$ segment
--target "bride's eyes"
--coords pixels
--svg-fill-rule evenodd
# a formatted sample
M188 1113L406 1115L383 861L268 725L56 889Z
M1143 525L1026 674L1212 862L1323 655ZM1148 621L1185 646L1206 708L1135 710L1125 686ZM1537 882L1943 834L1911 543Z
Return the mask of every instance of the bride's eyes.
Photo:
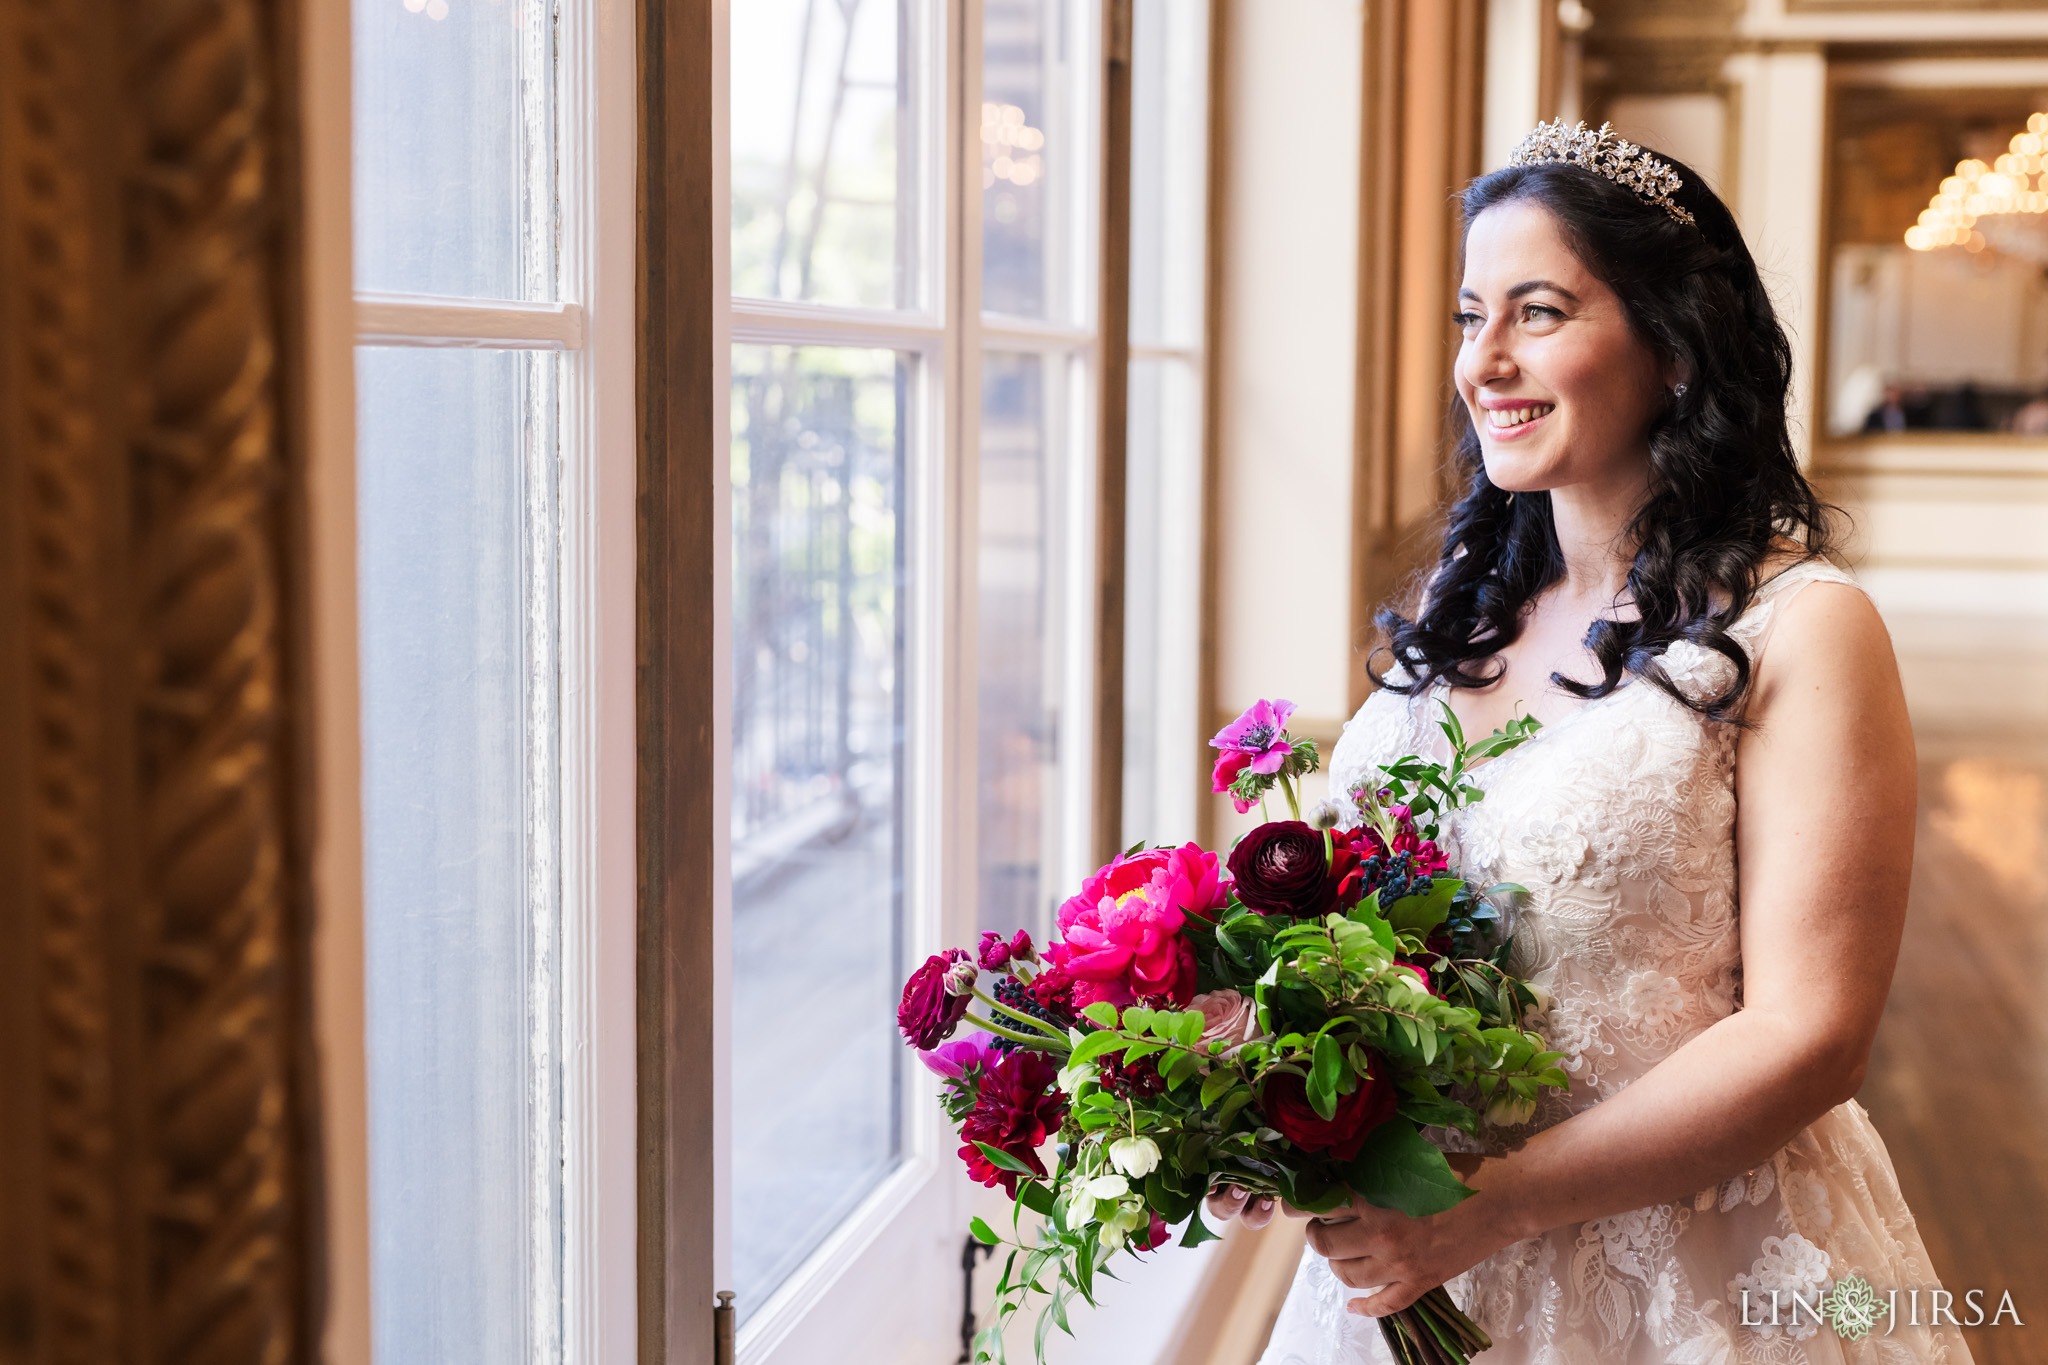
M1532 302L1521 305L1521 321L1525 324L1550 324L1564 319L1565 315L1561 310L1552 306ZM1482 325L1487 321L1483 315L1470 311L1459 311L1451 315L1454 325L1465 331Z

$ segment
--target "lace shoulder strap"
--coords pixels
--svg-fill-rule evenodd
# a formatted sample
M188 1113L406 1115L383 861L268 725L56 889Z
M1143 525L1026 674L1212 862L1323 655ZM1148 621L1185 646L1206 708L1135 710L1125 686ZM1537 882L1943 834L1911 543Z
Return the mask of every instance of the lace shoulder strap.
M1795 563L1760 585L1750 606L1730 629L1730 633L1749 655L1753 666L1759 662L1783 607L1809 585L1820 582L1836 583L1862 589L1853 576L1825 559L1812 557Z

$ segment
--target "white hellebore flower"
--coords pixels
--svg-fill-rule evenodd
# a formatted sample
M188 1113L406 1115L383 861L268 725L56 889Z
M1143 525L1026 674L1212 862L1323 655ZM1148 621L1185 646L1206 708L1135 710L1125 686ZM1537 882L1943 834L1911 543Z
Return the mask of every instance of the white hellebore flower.
M1109 1145L1108 1154L1115 1167L1133 1179L1141 1179L1157 1168L1161 1160L1161 1152L1156 1142L1149 1138L1133 1136L1119 1140Z
M1121 1175L1110 1173L1097 1176L1087 1182L1083 1188L1090 1197L1098 1199L1115 1199L1120 1198L1129 1192L1129 1182Z
M1148 1227L1151 1222L1148 1215L1143 1209L1121 1208L1113 1216L1102 1223L1098 1235L1102 1245L1113 1250L1123 1247L1132 1233Z

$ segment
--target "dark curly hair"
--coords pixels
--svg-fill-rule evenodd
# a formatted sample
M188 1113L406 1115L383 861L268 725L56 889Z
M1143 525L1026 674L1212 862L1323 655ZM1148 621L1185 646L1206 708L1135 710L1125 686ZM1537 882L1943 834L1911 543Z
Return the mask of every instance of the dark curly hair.
M1676 361L1688 375L1685 392L1658 414L1648 432L1650 493L1629 528L1636 552L1625 581L1638 619L1596 621L1584 640L1604 675L1589 685L1553 673L1553 684L1587 700L1608 695L1630 674L1649 681L1697 713L1738 725L1751 680L1750 660L1727 631L1751 603L1777 536L1788 536L1817 556L1830 550L1829 512L1798 467L1786 422L1793 353L1731 212L1691 169L1665 156L1685 183L1673 198L1697 220L1690 226L1599 174L1561 163L1510 167L1473 180L1461 193L1464 225L1492 206L1525 200L1546 207L1583 263L1618 295L1634 333L1663 361ZM1375 618L1388 651L1410 676L1396 683L1368 664L1376 683L1413 696L1441 680L1454 687L1487 687L1505 670L1485 664L1519 635L1524 607L1563 574L1548 492L1509 494L1490 482L1465 405L1452 397L1453 464L1465 491L1451 510L1422 607L1413 620L1384 607ZM1716 652L1734 664L1734 680L1718 695L1690 698L1665 674L1658 656L1678 638Z

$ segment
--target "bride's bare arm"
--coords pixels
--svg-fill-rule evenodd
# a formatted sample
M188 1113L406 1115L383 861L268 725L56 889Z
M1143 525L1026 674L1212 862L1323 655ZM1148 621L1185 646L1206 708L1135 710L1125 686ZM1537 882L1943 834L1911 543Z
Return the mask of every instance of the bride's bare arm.
M1373 1314L1392 1311L1501 1247L1556 1227L1688 1196L1757 1164L1860 1087L1897 958L1911 866L1916 787L1913 741L1890 641L1871 603L1852 587L1816 582L1784 604L1756 678L1749 712L1756 725L1740 736L1736 767L1738 880L1745 1007L1703 1031L1613 1097L1535 1136L1509 1156L1483 1161L1466 1179L1479 1193L1443 1215L1415 1221L1367 1208L1356 1221L1311 1226L1310 1239L1352 1284L1390 1286L1360 1306Z

